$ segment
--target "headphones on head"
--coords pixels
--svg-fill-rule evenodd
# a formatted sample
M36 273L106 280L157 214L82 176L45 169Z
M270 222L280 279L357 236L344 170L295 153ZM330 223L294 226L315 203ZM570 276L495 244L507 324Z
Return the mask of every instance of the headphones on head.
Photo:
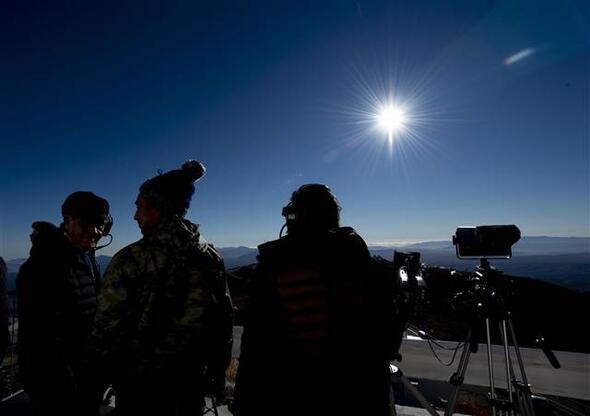
M285 217L286 221L295 221L297 217L297 212L293 203L289 202L287 205L282 208L282 216Z
M327 186L318 184L308 184L302 186L295 191L294 191L288 204L282 208L282 215L286 220L288 224L294 224L300 220L305 216L305 212L301 204L301 198L305 196L309 191L313 191L317 192L318 190L323 191L331 192Z
M106 220L102 234L103 237L109 236L113 225L114 221L110 213L107 213L107 217Z
M282 208L282 216L285 217L286 222L280 230L279 237L281 237L285 227L292 230L302 226L305 222L309 222L314 215L310 215L307 211L311 209L316 208L324 202L323 200L328 200L336 205L337 209L339 209L338 203L336 198L328 186L321 184L307 184L294 191L288 204Z
M292 229L296 222L297 216L296 212L295 207L291 201L287 205L282 208L282 216L285 217L286 222L281 228L279 234L279 238L281 238L283 234L284 228Z

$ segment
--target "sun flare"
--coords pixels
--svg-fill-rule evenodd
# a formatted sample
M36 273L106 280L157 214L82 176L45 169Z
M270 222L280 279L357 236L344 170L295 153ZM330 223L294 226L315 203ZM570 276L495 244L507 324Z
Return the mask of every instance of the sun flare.
M403 109L399 107L392 105L389 105L382 107L377 115L378 126L382 129L387 132L390 137L396 133L403 129L407 121L406 115Z

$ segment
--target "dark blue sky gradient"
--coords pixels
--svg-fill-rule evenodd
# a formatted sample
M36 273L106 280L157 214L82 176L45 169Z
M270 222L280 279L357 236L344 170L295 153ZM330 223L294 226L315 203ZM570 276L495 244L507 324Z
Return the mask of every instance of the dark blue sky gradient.
M138 186L159 169L174 169L188 158L204 161L209 173L199 184L188 218L202 224L203 235L218 246L253 245L274 238L283 222L279 212L296 186L312 181L329 184L343 203L343 223L356 227L369 243L449 238L458 225L516 223L525 235L590 236L590 31L588 7L582 1L497 1L413 1L338 1L198 2L57 2L45 3L11 2L0 15L0 129L2 174L0 178L0 255L8 259L27 256L30 225L34 220L60 221L60 205L68 194L76 190L91 190L111 201L115 241L104 253L109 254L140 237L132 215ZM367 93L385 101L391 92L408 106L408 135L398 138L390 154L385 133L372 129ZM505 59L529 48L530 55L509 65Z

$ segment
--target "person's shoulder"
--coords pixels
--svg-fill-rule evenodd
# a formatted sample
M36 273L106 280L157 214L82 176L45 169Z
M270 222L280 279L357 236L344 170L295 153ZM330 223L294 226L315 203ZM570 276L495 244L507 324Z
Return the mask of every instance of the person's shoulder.
M338 241L338 244L344 248L348 252L355 252L360 254L370 256L369 252L368 247L366 243L363 238L359 235L353 227L345 226L347 227L341 227L336 230L334 234Z
M280 238L282 239L267 241L258 245L257 247L259 251L265 251L271 248L276 246L282 242L280 241L286 239L284 238Z
M340 227L336 230L336 234L342 236L346 237L362 239L355 229L353 227L349 226L342 226L344 227Z
M115 266L135 264L136 263L147 255L146 245L144 239L140 240L126 246L115 253L110 262L108 266Z
M74 260L72 254L72 246L65 236L60 228L51 223L43 221L37 221L32 224L31 243L30 255L19 269L19 276L43 276L63 272Z
M113 260L118 259L123 259L131 257L143 256L148 248L148 244L145 239L141 239L137 241L126 246L121 249L113 256Z
M353 227L347 226L346 226L338 228L335 232L335 235L339 238L343 240L359 242L361 242L366 245L363 239Z
M275 240L268 241L259 245L258 246L258 258L264 258L284 251L289 249L293 244L292 238L288 235Z
M120 287L122 283L141 275L145 268L146 263L150 255L150 251L144 247L145 243L144 238L127 246L119 250L111 259L104 273L103 280L107 286L116 287Z
M42 221L36 221L31 226L32 230L30 237L31 243L30 258L33 261L37 259L49 260L65 259L71 250L71 244L63 234L63 230L50 222Z

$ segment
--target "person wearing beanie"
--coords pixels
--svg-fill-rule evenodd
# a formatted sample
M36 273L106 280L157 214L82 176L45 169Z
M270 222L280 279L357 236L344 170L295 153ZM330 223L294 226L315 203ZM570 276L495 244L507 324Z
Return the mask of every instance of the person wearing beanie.
M188 161L179 168L156 176L145 181L140 187L136 202L135 219L144 237L116 253L106 271L98 301L98 309L90 343L98 367L102 369L102 379L105 384L113 384L116 398L116 411L118 415L190 415L201 414L205 394L221 395L225 386L225 371L231 358L233 310L227 284L223 260L215 248L201 237L198 226L185 219L195 189L193 184L205 174L205 167L198 161Z
M67 197L62 206L63 223L59 226L43 221L34 222L32 227L30 256L21 267L16 278L19 322L18 343L19 370L25 390L30 397L38 415L64 414L75 415L88 413L85 401L87 386L83 374L84 346L93 324L101 273L95 260L95 252L99 239L109 233L112 222L107 201L91 192L78 190Z

